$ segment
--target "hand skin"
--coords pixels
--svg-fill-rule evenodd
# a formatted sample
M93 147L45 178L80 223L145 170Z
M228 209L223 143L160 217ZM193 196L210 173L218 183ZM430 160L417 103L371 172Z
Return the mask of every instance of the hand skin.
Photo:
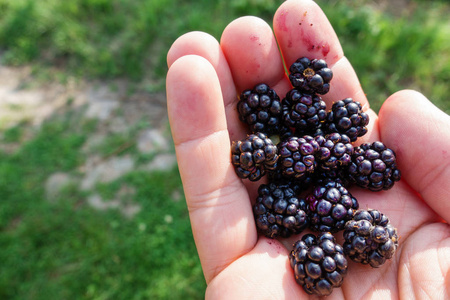
M420 93L409 90L397 92L385 101L377 116L371 109L350 62L345 57L336 35L326 17L314 1L290 0L281 4L274 17L273 32L268 24L256 17L243 17L235 20L226 27L219 42L204 32L190 32L177 39L168 52L167 97L169 118L194 237L207 285L206 299L299 299L316 298L307 294L296 282L288 258L292 245L301 235L288 239L272 240L259 236L255 227L251 205L260 182L252 183L238 178L230 162L230 141L244 138L248 132L238 119L236 110L237 94L262 82L269 84L280 95L284 95L291 87L283 68L283 59L289 67L298 57L324 58L334 73L330 92L322 97L330 108L333 101L349 97L361 102L370 117L369 132L357 142L381 140L396 152L402 179L391 190L376 193L352 187L351 192L358 199L361 208L375 208L388 216L400 235L399 247L394 257L379 268L375 269L349 261L348 274L341 288L335 289L328 299L450 299L450 147L450 117L438 109Z

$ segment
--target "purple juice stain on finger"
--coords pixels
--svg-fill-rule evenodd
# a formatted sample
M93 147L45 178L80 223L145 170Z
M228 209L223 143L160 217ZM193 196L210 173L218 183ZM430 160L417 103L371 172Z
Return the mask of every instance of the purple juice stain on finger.
M250 38L251 41L258 41L259 39L259 37L255 35L251 35Z
M317 52L321 51L323 57L326 57L330 51L330 46L328 42L321 41L317 42L315 36L316 35L312 32L308 34L302 29L300 33L301 39L301 40L305 45L308 52Z
M326 43L322 45L322 54L325 58L327 56L330 51L330 47L328 43Z
M288 30L287 26L286 25L286 18L288 14L288 11L281 11L277 19L277 20L279 24L279 28L283 31L287 32Z

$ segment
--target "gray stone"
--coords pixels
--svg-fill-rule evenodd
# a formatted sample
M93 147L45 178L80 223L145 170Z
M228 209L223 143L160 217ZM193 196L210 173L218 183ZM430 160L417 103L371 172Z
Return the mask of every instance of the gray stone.
M85 169L86 174L81 183L81 190L89 190L98 182L104 183L113 181L117 179L127 173L134 169L134 159L129 155L125 156L113 157L112 158L94 165L89 165L90 162L88 161L84 169Z
M88 118L94 119L98 119L103 121L108 119L111 115L113 111L119 107L119 103L118 101L110 100L108 101L104 100L102 101L90 102L86 111L85 116Z
M123 117L115 116L115 117L110 119L109 122L109 131L113 133L125 133L129 131L131 123L129 125Z
M177 189L175 189L171 194L171 198L172 198L174 202L178 202L182 199L182 195L183 196L181 191Z
M83 153L84 152L88 152L100 146L105 141L106 137L106 135L102 134L94 133L89 136L88 137L82 148Z
M164 153L162 154L156 155L152 161L146 165L144 167L145 170L150 171L167 171L172 169L177 164L177 160L175 154L169 153Z
M152 153L158 151L168 151L170 148L170 143L168 139L164 136L160 130L154 129L148 129L141 132L139 135L137 143L137 147L140 152L145 154Z
M24 120L37 127L47 118L66 105L68 98L72 98L76 104L84 103L83 93L80 91L81 87L73 82L70 78L65 85L54 82L45 86L33 84L34 80L31 75L31 67L11 67L0 65L0 127L5 128L17 124Z
M101 196L97 194L90 195L87 199L87 203L94 209L102 211L106 210L111 209L119 210L121 214L125 217L130 219L134 217L138 213L142 210L141 205L137 203L133 203L131 198L136 192L135 188L124 185L120 189L116 194L114 199L107 201L103 200Z
M56 172L49 176L45 184L46 198L50 201L55 201L63 188L67 187L71 182L73 182L72 178L68 174L61 172Z
M120 208L121 213L127 218L131 219L132 218L138 213L141 211L141 207L139 204L133 203L127 203Z
M89 196L87 199L87 203L92 207L98 210L105 211L103 210L111 209L115 209L119 208L120 204L120 200L104 201L100 195L96 194L93 195Z

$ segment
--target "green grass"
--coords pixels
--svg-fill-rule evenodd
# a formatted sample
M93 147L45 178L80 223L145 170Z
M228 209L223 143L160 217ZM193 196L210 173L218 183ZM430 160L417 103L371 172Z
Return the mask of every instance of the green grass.
M0 208L0 257L2 264L0 271L0 299L201 299L204 295L205 284L196 252L184 199L175 199L172 191L177 190L182 193L178 170L151 173L138 171L133 171L113 182L100 184L91 192L79 191L77 184L68 185L53 202L46 199L44 187L46 179L54 172L65 172L76 178L80 176L78 168L86 160L81 149L89 133L95 129L95 123L81 121L79 113L71 112L45 122L32 139L26 142L14 153L0 153L0 197L2 201ZM115 196L123 185L137 192L126 200L141 205L141 211L132 219L126 218L117 210L96 211L86 203L88 194L99 193L107 200ZM7 139L15 140L23 125L9 131Z
M153 78L153 82L141 88L152 91L162 89L166 71L165 56L170 44L180 35L192 30L206 31L219 39L223 28L236 17L250 14L262 17L270 23L273 13L282 1L268 0L203 0L193 1L161 0L69 0L65 1L51 0L0 0L0 51L3 50L3 62L14 65L33 63L37 77L64 80L70 74L85 78L106 78L125 77L138 82L146 78ZM450 112L450 104L447 97L450 74L450 21L447 16L450 12L450 5L444 1L412 1L407 12L398 17L377 9L373 1L361 0L356 1L318 0L319 5L323 8L341 39L344 50L360 76L361 83L376 111L387 96L402 88L412 88L421 91L446 112ZM47 68L56 68L61 72L49 72Z
M0 152L0 261L0 299L203 299L205 284L192 236L185 201L174 196L173 191L183 192L178 170L152 173L133 171L113 182L97 184L93 191L80 191L77 184L69 184L53 202L46 199L44 184L53 172L64 172L79 180L81 175L79 168L87 158L81 149L91 133L96 131L97 122L83 120L76 111L57 115L44 123L40 129L30 134L28 124L23 123L2 132L2 144L24 143L14 152ZM0 0L0 51L3 63L14 65L30 64L37 81L65 81L69 78L99 79L125 78L146 91L163 90L166 71L165 56L172 42L180 35L192 30L206 31L219 39L223 28L236 17L249 14L259 16L269 21L282 0L200 0L196 1L158 0ZM372 1L317 0L328 16L340 39L346 54L356 70L373 108L377 111L385 98L399 89L414 88L425 94L438 106L450 113L449 89L450 75L450 3L443 1L411 1L410 10L399 16L377 10ZM110 135L100 144L89 151L105 158L126 153L142 164L151 160L155 154L138 154L134 142L138 131L149 125L138 121L127 133ZM96 211L88 205L86 199L95 192L107 201L115 198L122 187L129 187L136 191L131 200L141 205L141 211L132 219L126 218L117 210Z
M374 109L378 111L385 98L399 90L408 88L417 90L423 93L442 109L450 114L450 103L448 99L450 75L450 20L446 17L450 12L450 5L437 2L432 3L428 2L418 3L416 9L399 17L374 11L371 7L362 5L363 1L355 1L349 4L338 3L338 1L323 1L328 3L324 8L341 41L345 53L353 65L359 76L361 83Z

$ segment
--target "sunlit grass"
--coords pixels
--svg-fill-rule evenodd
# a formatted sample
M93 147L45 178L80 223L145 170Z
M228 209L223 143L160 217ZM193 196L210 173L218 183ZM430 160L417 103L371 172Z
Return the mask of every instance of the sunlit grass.
M0 151L0 260L0 299L203 299L205 286L191 231L185 201L173 195L183 195L178 170L152 173L133 171L113 182L97 184L92 191L80 191L78 184L69 184L55 200L48 201L43 184L53 172L63 172L80 179L79 167L85 163L86 153L81 152L84 144L97 125L94 121L85 121L75 111L49 119L12 153ZM269 0L189 1L163 0L0 0L0 53L4 63L12 65L31 64L35 77L41 80L64 80L69 76L90 79L126 78L140 87L152 91L163 91L166 71L165 57L170 44L180 35L192 30L206 31L219 39L223 29L234 18L244 15L258 15L270 23L273 13L282 1ZM445 111L450 112L449 90L450 74L450 4L437 1L412 1L410 9L403 14L395 16L374 6L374 1L360 1L316 0L328 16L340 39L346 55L354 67L373 108L378 109L386 97L400 89L411 88L419 90ZM105 158L126 153L142 164L154 157L137 153L134 143L138 131L149 124L135 123L126 133L108 135L103 142L89 150ZM114 198L123 186L136 190L132 200L140 205L141 211L131 220L116 210L96 211L85 201L93 192L101 195L106 201ZM21 143L28 124L23 123L2 132L2 144ZM138 85L149 77L160 83L147 87Z

